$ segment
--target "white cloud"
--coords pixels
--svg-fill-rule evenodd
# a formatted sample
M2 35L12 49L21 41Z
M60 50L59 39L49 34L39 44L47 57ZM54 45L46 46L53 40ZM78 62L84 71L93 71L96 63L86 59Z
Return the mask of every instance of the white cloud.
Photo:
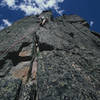
M94 21L90 21L90 26L92 27L94 25Z
M7 20L8 19L4 19L2 20L3 24L0 25L0 30L4 29L6 27L11 26L12 23Z
M19 7L20 9L26 13L26 15L28 15L35 14L33 15L39 14L43 11L42 10L36 7L33 8L33 7L29 5L27 6L23 4L22 3Z
M7 19L3 19L3 21L4 25L9 26L11 26L11 21L10 23Z
M2 5L9 5L7 6L11 7L15 5L15 0L2 0Z
M17 2L21 0L6 0L2 0L2 4L3 6L7 6L12 9L14 10L18 10L19 9L25 12L26 16L27 15L35 14L33 15L39 14L43 11L48 9L51 8L55 9L57 12L58 13L61 15L63 11L62 9L61 11L58 5L58 3L61 3L65 0L22 0L21 1L18 5Z

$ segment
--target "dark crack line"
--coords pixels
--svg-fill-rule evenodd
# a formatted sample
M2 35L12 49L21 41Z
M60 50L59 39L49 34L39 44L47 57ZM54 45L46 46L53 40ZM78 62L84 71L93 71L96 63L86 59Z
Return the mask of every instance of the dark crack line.
M30 68L28 74L27 83L30 79L33 84L33 90L32 88L31 93L34 94L30 96L30 100L36 100L37 96L37 81L35 77L35 80L32 72L32 71L34 67L38 67L36 66L34 66L34 62L36 61L37 63L37 59L38 53L40 51L37 51L37 47L39 50L38 43L38 37L36 35L36 31L33 35L33 43L32 41L33 45L32 52L32 57L30 65Z
M16 95L17 93L15 100L19 100L18 99L20 95L22 83L22 81L18 89Z

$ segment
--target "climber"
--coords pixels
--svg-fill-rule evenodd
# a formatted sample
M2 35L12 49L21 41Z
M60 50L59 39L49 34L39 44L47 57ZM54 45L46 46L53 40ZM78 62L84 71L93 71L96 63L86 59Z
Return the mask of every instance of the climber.
M48 20L48 18L46 18L43 16L38 18L40 19L40 24L41 26L45 25L45 24Z

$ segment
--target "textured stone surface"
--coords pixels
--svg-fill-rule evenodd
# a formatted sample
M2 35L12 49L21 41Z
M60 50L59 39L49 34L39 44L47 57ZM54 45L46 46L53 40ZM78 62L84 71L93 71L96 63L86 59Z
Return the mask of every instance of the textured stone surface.
M18 95L19 95L19 92L21 88L21 81L16 79L17 80L13 79L0 79L0 100L16 100Z
M64 52L66 51L50 51L52 52L47 51L49 52L44 53L46 52L41 53L42 59L40 56L38 64L39 63L37 76L38 84L39 100L99 100L100 92L99 87L98 89L99 83L99 78L95 77L99 75L99 72L95 71L94 70L95 75L94 77L94 73L93 75L91 68L93 66L89 66L89 64L85 59L85 58L82 59L80 55L71 54L71 52L69 53ZM98 69L95 65L94 67ZM84 53L85 52L81 53L84 54Z
M54 19L51 12L44 12L40 15L36 16L29 16L22 19L18 21L11 26L1 31L0 32L0 100L100 100L100 35L95 32L91 32L89 29L89 24L83 19L76 15L65 15L55 18ZM40 26L40 21L39 17L43 16L49 20L42 26ZM36 56L36 61L34 60ZM34 76L34 72L35 74L35 79Z

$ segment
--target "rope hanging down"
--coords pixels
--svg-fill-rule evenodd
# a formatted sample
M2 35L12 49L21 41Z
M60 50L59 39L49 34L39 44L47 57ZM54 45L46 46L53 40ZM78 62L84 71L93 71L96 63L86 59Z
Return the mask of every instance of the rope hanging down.
M9 52L9 50L16 46L16 44L20 43L23 39L27 37L27 35L34 33L35 32L30 32L32 33L29 33L23 36L23 37L16 41L9 47L5 50L4 51L0 56L1 59L2 57L3 56L8 52ZM43 26L48 20L48 18L44 18L40 17L39 20L40 18L40 22L39 26L36 27L40 28L38 27L40 26ZM39 29L37 29L37 30L38 30Z
M32 32L30 33L29 33L23 36L23 37L16 41L9 47L5 50L4 51L0 56L0 58L6 54L8 51L9 53L9 50L16 46L16 44L20 43L20 42L30 34L34 33Z

